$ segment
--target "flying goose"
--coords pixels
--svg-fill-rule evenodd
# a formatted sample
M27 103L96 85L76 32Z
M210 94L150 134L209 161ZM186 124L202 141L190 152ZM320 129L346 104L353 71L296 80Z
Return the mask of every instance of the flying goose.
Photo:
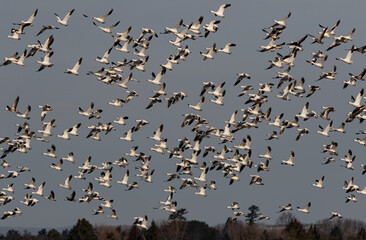
M58 171L63 171L62 167L63 161L61 158L60 160L57 164L51 163L53 164L49 167Z
M114 24L108 27L102 27L98 26L94 21L93 24L94 25L100 29L104 32L107 33L112 33L111 29L117 26L120 22L119 20L118 22L117 22Z
M135 131L135 127L131 127L133 128L129 129L129 131L125 133L125 137L120 137L121 140L129 141L133 141L132 137L132 133Z
M105 53L102 58L98 56L97 57L95 60L103 64L109 64L108 58L110 53L113 48L114 47L112 47L108 49Z
M276 23L271 26L268 28L272 29L277 26L286 27L286 25L285 21L291 16L291 12L289 12L289 14L287 16L280 20L273 20L274 23Z
M178 30L183 23L183 19L181 19L178 24L173 27L174 28L165 27L165 32L161 33L163 34L174 33L172 34L177 33L178 33Z
M72 130L72 128L69 128L65 130L64 131L62 135L57 135L57 137L67 140L68 140L72 139L69 137L69 134Z
M66 158L61 158L61 160L69 161L70 162L75 163L74 157L74 153L72 152L68 153L68 154Z
M15 54L10 57L4 57L4 61L0 66L4 66L8 65L12 63L14 63L18 61L17 56L18 56L18 52L15 53Z
M91 17L91 19L95 20L100 23L104 24L105 23L105 19L110 15L111 15L113 11L113 7L111 10L102 16L100 17ZM87 15L83 14L84 17L89 18Z
M82 58L80 58L77 63L76 63L72 69L66 69L65 73L77 75L79 75L78 70L82 62Z
M32 23L34 19L38 12L38 9L36 9L34 13L27 19L29 20L23 21L23 20L19 23L12 23L15 25L30 24L28 25L33 26Z
M303 208L297 207L297 210L301 212L309 214L310 213L309 209L311 205L311 202L310 202L304 207L306 208Z
M24 50L23 54L17 59L14 63L20 66L25 66L24 61L25 58L27 53L27 50Z
M353 101L354 99L354 102L348 102L348 104L350 104L356 108L361 107L361 101L363 97L364 89L362 88L361 90L356 97L355 99L352 95L351 97Z
M225 17L224 14L224 10L232 5L230 4L223 4L222 6L221 4L218 11L212 11L211 9L210 13L213 13L215 16L223 18Z
M223 105L225 104L222 102L226 92L226 90L224 90L221 94L220 96L216 97L216 99L214 100L211 99L210 101L218 105L224 106Z
M66 178L64 184L58 184L58 186L59 186L66 189L71 190L71 185L70 187L69 183L72 178L72 175L70 175L70 176Z
M295 164L293 161L295 155L293 151L292 150L289 158L287 161L283 160L282 159L281 164L286 165L294 166Z
M329 131L332 125L333 121L330 121L330 122L326 127L324 130L319 124L319 127L324 131L317 131L317 133L321 134L321 135L329 137Z
M209 34L210 32L215 33L218 29L218 24L222 21L216 20L212 20L214 21L210 21L209 24L206 24L202 27L205 29L205 33L204 37L206 38Z
M20 114L18 113L21 113L17 110L17 106L20 98L18 95L15 100L13 102L10 108L8 105L7 105L5 109L6 110L12 112Z
M43 25L41 30L40 31L36 36L38 36L47 30L58 29L60 28L50 25Z
M265 154L263 155L258 155L259 158L264 158L270 160L272 160L272 156L270 155L271 151L271 147L269 146L267 146L267 149Z
M250 178L251 176L251 180L249 184L249 185L254 184L259 185L263 185L262 180L262 178L258 175L249 175Z
M48 111L52 111L53 110L52 107L47 104L45 105L41 106L43 105L38 106L38 108L42 109L41 114L41 121L43 121L46 116Z
M19 113L15 115L17 116L28 120L31 118L28 116L31 110L31 106L29 104L28 106L24 113L22 114Z
M47 153L42 153L42 155L48 156L53 158L57 158L56 154L55 153L56 149L55 145L52 144L50 149L47 149Z
M216 47L216 43L214 43L211 48L209 48L207 53L204 53L200 52L201 55L204 56L203 60L209 59L213 59L213 57L214 59L213 54L217 52Z
M138 226L146 230L148 229L146 225L147 225L148 217L146 215L143 217L134 217L135 221L133 224L134 225Z
M350 201L355 202L357 202L357 197L356 199L355 195L351 194L351 196L347 196L346 199L346 203Z
M131 52L128 50L128 45L131 43L132 39L133 38L129 38L127 41L126 40L122 46L120 44L117 44L121 46L120 48L115 47L113 48L121 52L127 53ZM120 38L119 36L118 40Z
M112 209L112 214L110 215L106 215L106 217L114 219L118 219L117 215L116 214L116 210L114 209Z
M342 215L336 212L331 212L332 215L327 219L330 220L336 217L341 218L342 218Z
M194 33L197 34L201 34L200 29L200 25L201 25L203 20L203 16L200 16L198 20L192 24L190 26L189 30Z
M195 105L188 104L188 107L194 108L193 109L198 111L202 111L202 108L201 107L204 101L205 101L205 98L206 97L202 96L198 103Z
M68 26L68 21L70 17L73 13L75 9L72 9L71 11L67 13L65 17L62 19L60 18L58 14L54 13L57 19L56 21L62 25L64 26Z
M353 62L351 59L354 49L354 45L353 44L350 50L349 50L345 58L336 58L336 60L339 60L344 62L348 64L352 64Z
M75 197L76 193L77 192L73 191L70 196L65 198L64 200L73 202L77 202L76 201Z
M39 195L39 196L43 197L43 190L46 183L47 182L44 182L40 185L39 186L36 192L32 192L31 194Z
M282 212L288 210L292 210L293 208L292 209L291 204L289 204L285 206L278 206L282 209L278 212L276 213Z
M45 67L51 67L55 64L50 63L50 61L49 61L54 52L50 52L48 53L47 53L42 61L35 61L40 64L41 64L40 68L36 71L38 72L42 71Z

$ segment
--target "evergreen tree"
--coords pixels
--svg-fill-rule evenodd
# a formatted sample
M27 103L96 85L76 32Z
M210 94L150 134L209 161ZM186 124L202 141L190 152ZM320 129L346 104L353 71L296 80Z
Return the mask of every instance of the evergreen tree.
M19 231L12 229L8 231L6 235L5 239L10 240L21 240L22 238L22 236Z
M70 231L68 235L68 240L97 240L97 236L95 234L93 230L93 226L84 218L82 219L77 221L77 222Z
M343 236L341 228L337 225L331 230L330 235L330 237L328 237L332 240L342 240L343 238Z
M56 230L55 229L51 229L47 234L47 238L49 239L56 240L62 240L63 238L61 234Z
M136 225L133 225L130 230L129 232L128 239L129 240L141 240L143 239L143 235L140 230Z
M319 231L318 231L316 226L311 225L309 229L308 230L307 235L308 239L319 240L321 239L321 235L320 235Z
M255 221L261 213L259 213L260 209L259 207L255 205L252 205L248 208L249 212L246 216L246 220L249 225L251 225L255 223Z
M160 229L156 224L155 221L152 221L150 226L148 230L145 233L146 240L157 240L162 239L162 233Z
M295 218L294 218L286 225L285 232L287 232L291 239L306 239L305 230L302 224Z

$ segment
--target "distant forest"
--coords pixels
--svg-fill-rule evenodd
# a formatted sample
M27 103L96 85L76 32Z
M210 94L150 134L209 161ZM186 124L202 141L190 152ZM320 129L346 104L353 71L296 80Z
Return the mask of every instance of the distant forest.
M130 226L117 226L97 225L93 226L89 221L84 218L79 220L71 229L60 232L54 229L48 231L45 229L40 230L37 235L33 235L25 230L23 233L15 230L9 230L6 235L0 235L0 240L4 239L11 240L25 239L58 240L212 240L268 240L306 239L317 240L315 239L324 240L359 240L366 239L366 224L358 220L339 218L327 219L321 220L313 224L303 224L290 212L283 212L278 218L275 225L266 225L260 218L259 207L252 205L248 210L247 214L241 218L228 218L225 223L212 227L204 222L195 220L187 220L185 216L188 212L186 209L179 209L177 214L171 214L168 220L164 220L158 223L153 220L149 223L149 227L146 229L139 227L138 224Z

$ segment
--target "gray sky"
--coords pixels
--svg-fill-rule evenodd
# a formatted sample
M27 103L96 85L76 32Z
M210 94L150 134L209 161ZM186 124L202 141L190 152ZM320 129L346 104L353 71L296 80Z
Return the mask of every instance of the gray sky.
M172 185L179 189L181 181L164 182L167 178L166 173L175 171L178 160L149 150L156 143L148 138L160 125L164 123L163 137L168 139L167 145L171 149L178 145L176 139L187 137L193 142L194 134L190 131L192 127L180 127L186 113L196 113L208 120L210 126L222 128L235 110L247 108L244 104L248 97L237 97L241 90L238 86L233 86L237 73L244 72L251 74L251 80L243 80L240 85L252 85L255 89L259 88L258 83L273 82L276 86L277 80L272 79L280 69L263 70L269 65L268 60L275 58L276 53L258 53L259 46L268 44L261 29L292 12L279 42L297 41L307 33L318 36L319 24L330 27L340 18L341 24L336 30L336 35L346 35L355 27L354 40L329 51L324 70L311 66L304 60L310 60L313 52L326 49L333 40L325 39L325 45L311 44L309 37L303 44L304 52L299 52L291 72L295 79L305 78L305 84L320 85L321 91L308 98L297 98L291 95L292 100L287 102L275 97L279 89L267 94L269 101L262 106L263 111L272 107L271 119L284 112L284 119L293 121L293 116L299 113L306 102L310 102L309 110L321 113L321 106L333 106L337 110L330 115L336 128L347 118L346 114L354 109L348 102L363 88L364 82L342 89L343 81L348 79L348 73L360 73L364 67L364 55L354 53L352 66L335 60L335 57L344 57L352 44L358 47L363 46L366 33L363 27L365 2L361 1L346 2L342 1L230 1L226 2L200 1L134 1L122 4L120 0L104 2L89 0L55 2L44 4L44 1L4 1L0 10L2 39L0 47L0 55L5 58L24 51L26 45L45 41L52 33L55 37L51 62L55 65L38 73L39 64L35 63L45 54L39 53L25 60L26 66L22 67L13 64L0 68L2 79L0 99L3 108L0 112L1 121L0 136L14 137L16 123L24 123L22 119L4 110L16 97L21 96L18 108L22 113L28 104L32 106L29 123L33 131L41 129L39 105L49 104L55 109L47 114L45 121L56 119L56 126L48 144L32 140L32 149L27 154L17 153L10 154L6 159L11 165L11 169L0 169L0 173L15 169L18 165L30 167L32 171L20 174L18 178L1 180L0 187L14 182L15 200L8 204L0 207L0 211L7 211L19 206L24 214L2 222L2 226L57 227L73 225L77 219L85 217L93 223L112 224L132 224L135 216L148 215L149 219L162 220L168 218L169 213L155 207L168 196L163 190ZM345 204L346 194L342 188L345 180L349 181L353 175L356 184L363 188L366 182L360 168L364 147L353 142L356 132L365 128L356 121L346 125L347 134L331 133L329 138L317 134L318 125L326 126L329 121L313 118L305 122L300 119L300 128L307 128L312 132L296 142L297 129L288 129L281 135L279 140L265 141L266 135L277 129L263 121L257 129L244 129L234 134L235 141L226 145L231 148L249 134L252 138L252 159L256 165L260 160L257 156L264 153L267 146L271 146L273 159L270 163L270 172L260 172L264 186L249 185L249 174L256 174L256 169L246 169L239 175L241 180L229 186L229 179L223 177L223 173L215 170L208 172L207 179L216 181L217 191L209 190L206 198L192 194L196 189L188 188L178 191L174 196L179 208L188 208L188 219L202 220L211 225L222 223L233 214L225 207L236 200L244 213L251 204L259 205L262 213L271 217L270 223L274 223L277 218L280 205L305 206L308 202L312 202L309 215L293 212L302 222L308 223L329 217L331 211L336 211L348 218L364 219L365 197L357 194L358 202ZM131 37L137 38L143 27L152 28L159 34L159 38L153 38L147 51L149 58L145 72L133 70L134 78L141 82L129 82L129 90L135 90L139 95L120 109L107 104L111 100L128 96L123 89L113 85L106 85L85 73L98 70L103 66L94 59L104 54L113 44L113 38L95 27L90 20L81 15L101 16L112 8L114 12L106 20L106 26L122 21L112 32L122 32L132 25ZM71 185L78 198L83 196L82 188L86 188L90 180L94 185L94 189L107 199L113 199L119 220L112 220L102 215L92 216L92 209L97 209L100 202L95 200L89 203L73 203L62 200L72 192L56 186L71 174L77 176L78 169L88 156L92 156L92 164L99 165L103 162L116 160L136 145L140 146L138 150L152 156L150 169L155 169L152 183L147 183L134 176L136 162L129 158L130 179L139 183L140 189L126 192L124 187L114 182L122 178L126 170L114 165L112 187L108 189L98 185L94 179L102 171L96 170L84 180L72 179ZM166 101L147 110L148 99L159 87L147 82L153 72L157 73L170 55L179 51L167 41L176 39L172 34L162 35L165 27L174 27L182 18L187 25L197 20L200 16L204 16L203 25L214 19L221 20L218 31L205 38L183 42L182 46L188 45L192 53L163 77L169 97L173 92L182 91L189 96L168 109ZM207 94L202 112L196 112L186 106L198 102L203 81L211 81L218 85L225 81L226 94L223 107L209 102L213 97ZM55 191L57 202L37 197L41 201L33 207L27 207L19 203L29 191L24 189L23 184L29 182L34 176L38 185L46 180L44 192L47 196L51 190ZM130 116L125 126L114 125L117 130L103 136L100 142L85 138L88 133L87 126L116 120L121 115ZM57 156L64 157L71 151L75 153L76 164L64 163L62 172L53 171L48 166L59 161L42 155L50 146L55 143ZM27 28L19 41L7 38L14 23L28 19L37 7L39 10L32 27ZM203 61L199 52L215 43L221 49L228 41L236 44L230 56L218 52L213 60ZM329 144L332 140L339 143L337 162L323 166L322 144ZM151 123L132 135L135 142L129 143L118 139L135 124L136 119L146 119ZM86 109L93 100L96 108L103 109L102 118L89 120L78 114L78 107ZM78 123L82 123L78 136L68 141L55 137L66 129ZM354 171L340 167L343 163L338 159L345 155L350 148L356 157ZM324 80L314 83L323 71L329 70L337 64L336 81ZM74 7L76 12L70 18L68 27L59 26L53 13L63 16ZM231 3L232 7L225 9L225 19L216 18L209 10L217 10L222 3ZM65 68L71 68L81 56L83 60L78 76L64 74ZM114 61L137 58L137 56L112 50L110 59ZM201 147L213 145L219 150L223 147L214 136L203 140ZM295 167L284 166L279 163L288 158L291 151L295 152ZM55 25L61 29L47 31L38 37L35 36L43 25ZM325 189L318 189L310 185L325 174ZM203 159L201 154L198 161L208 163L212 158L211 154ZM285 46L279 52L285 55L291 51ZM193 177L198 177L201 170L193 169ZM185 157L189 158L192 150L186 150ZM127 76L130 71L126 68L123 77ZM241 118L240 111L236 120Z

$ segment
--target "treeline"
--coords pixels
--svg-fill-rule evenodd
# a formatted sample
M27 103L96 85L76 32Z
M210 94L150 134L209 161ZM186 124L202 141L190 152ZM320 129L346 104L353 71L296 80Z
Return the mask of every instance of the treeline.
M43 229L35 236L26 231L22 233L15 230L9 230L6 235L0 236L0 239L14 240L23 239L52 240L158 240L239 240L243 239L254 240L285 240L289 239L336 240L359 240L366 239L365 223L357 220L347 219L336 219L330 220L326 219L311 225L304 225L290 213L283 213L277 220L277 225L266 225L257 221L257 217L249 216L242 220L235 220L228 218L225 224L211 227L204 222L195 220L186 220L183 214L179 217L172 215L168 219L158 223L152 221L148 229L143 229L135 225L129 226L119 226L93 225L85 219L79 219L71 229L60 232L54 229L47 231Z

